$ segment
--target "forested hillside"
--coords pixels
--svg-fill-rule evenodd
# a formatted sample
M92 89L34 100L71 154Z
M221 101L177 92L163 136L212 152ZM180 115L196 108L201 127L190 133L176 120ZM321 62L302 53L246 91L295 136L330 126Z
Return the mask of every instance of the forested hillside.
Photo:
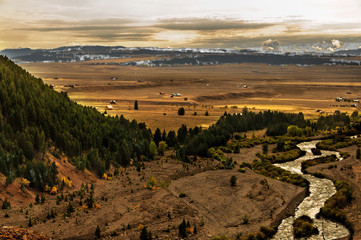
M15 177L24 177L30 181L31 186L42 190L46 185L53 186L56 182L57 166L42 161L43 153L53 146L59 149L72 159L74 165L81 169L87 168L94 171L101 176L111 163L127 166L132 158L147 158L149 154L149 144L152 137L151 131L143 124L139 124L134 121L130 122L122 117L107 117L100 113L94 108L81 106L70 100L66 93L58 93L40 79L36 78L5 57L0 56L0 172L7 176L7 183L11 183Z
M249 112L246 107L241 114L233 114L233 115L225 113L217 122L207 129L202 131L197 128L188 130L183 125L178 131L178 138L179 144L183 144L179 152L179 157L185 160L187 155L208 156L208 149L212 147L225 145L228 140L236 133L244 132L252 130L258 130L267 128L266 135L269 136L280 136L286 134L289 126L292 126L292 136L305 136L310 137L320 130L335 129L337 126L342 128L344 127L351 128L350 123L350 118L344 113L326 116L327 117L322 116L316 121L305 120L304 115L301 113L296 114L292 113L286 113L274 111L266 111L257 113L253 112Z

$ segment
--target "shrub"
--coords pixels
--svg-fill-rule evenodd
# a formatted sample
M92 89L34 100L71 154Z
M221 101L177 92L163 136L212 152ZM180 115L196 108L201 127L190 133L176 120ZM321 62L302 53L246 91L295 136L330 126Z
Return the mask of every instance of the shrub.
M11 209L11 205L9 201L8 201L6 197L5 200L4 200L2 205L2 209L6 209L7 210Z
M320 149L316 148L312 148L311 150L314 155L321 155L322 154Z
M230 184L232 187L236 186L237 178L235 175L232 175L230 179Z
M183 116L181 115L185 115L185 109L182 107L178 109L178 115Z
M267 154L268 152L268 144L267 143L263 143L262 146L262 150L263 154Z
M242 223L244 224L248 224L249 223L249 219L248 215L244 214L246 215L242 216Z
M146 186L147 189L151 190L155 190L155 188L157 184L157 179L156 181L155 177L151 176Z
M164 180L162 180L160 184L161 187L165 189L168 189L168 185L169 186L167 182Z
M317 228L313 227L313 221L310 217L303 215L295 220L293 224L293 228L294 236L297 238L306 238L319 233Z
M180 192L182 193L179 193L179 198L183 198L187 196L186 195L184 192Z
M163 156L166 149L167 149L167 145L165 141L160 141L158 147L158 151L159 155Z

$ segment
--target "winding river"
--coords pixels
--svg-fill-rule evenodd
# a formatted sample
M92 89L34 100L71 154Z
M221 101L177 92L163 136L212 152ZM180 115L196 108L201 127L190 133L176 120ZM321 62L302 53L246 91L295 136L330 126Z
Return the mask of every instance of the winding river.
M338 152L330 151L322 151L322 156L316 156L312 154L311 149L316 147L318 140L314 141L301 143L297 145L300 149L306 151L307 154L293 161L280 164L273 164L276 166L297 174L301 175L310 182L310 195L304 199L296 209L294 216L284 219L281 223L276 234L273 238L275 240L287 240L294 239L293 234L293 223L295 219L303 215L306 215L315 220L313 225L319 229L319 235L314 235L307 239L314 240L325 240L338 239L349 235L348 231L344 226L322 218L318 219L315 218L316 215L324 205L325 201L335 194L336 192L333 182L327 179L320 179L308 174L303 174L301 170L301 163L314 158L326 156L334 154L341 160L340 154Z

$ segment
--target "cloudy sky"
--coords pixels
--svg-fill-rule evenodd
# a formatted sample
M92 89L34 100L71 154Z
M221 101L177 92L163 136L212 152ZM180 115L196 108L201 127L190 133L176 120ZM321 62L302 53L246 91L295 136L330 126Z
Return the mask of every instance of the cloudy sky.
M243 48L250 47L259 47L262 42L268 39L278 40L282 45L316 43L324 41L329 42L333 39L339 39L343 42L361 43L361 0L304 0L300 1L280 0L186 0L179 1L171 0L57 0L0 0L0 49L7 48L29 47L36 48L50 48L68 45L120 45L130 47L233 47Z

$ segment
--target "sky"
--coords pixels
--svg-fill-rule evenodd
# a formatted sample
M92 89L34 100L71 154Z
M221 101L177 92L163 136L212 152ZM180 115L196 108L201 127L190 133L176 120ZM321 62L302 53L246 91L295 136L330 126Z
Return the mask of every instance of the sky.
M260 47L263 42L269 39L276 41L282 46L298 46L306 44L325 43L335 48L346 46L347 43L354 43L355 47L361 46L361 0L304 0L298 1L282 0L172 0L63 0L0 0L0 49L25 47L36 48L52 48L71 45L97 45L139 47L169 47L176 48L183 47L206 48L247 48ZM332 46L332 40L339 40L337 46Z

